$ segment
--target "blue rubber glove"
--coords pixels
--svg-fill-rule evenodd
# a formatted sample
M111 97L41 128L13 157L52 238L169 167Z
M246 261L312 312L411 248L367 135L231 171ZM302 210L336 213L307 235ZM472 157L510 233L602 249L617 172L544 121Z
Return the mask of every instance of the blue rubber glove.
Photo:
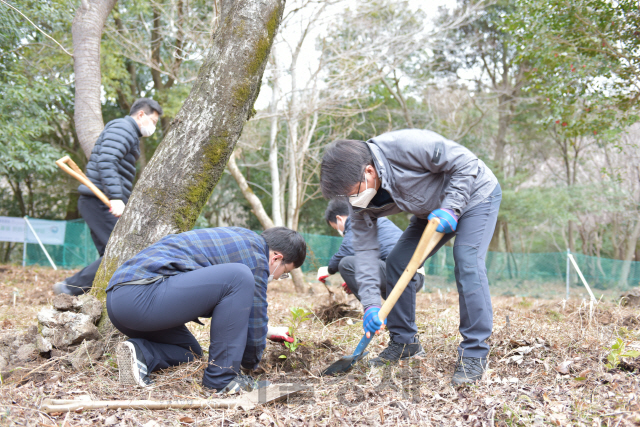
M363 325L367 338L371 338L371 334L377 333L381 329L383 324L380 320L378 316L379 310L380 312L380 307L376 306L372 306L366 309L363 320ZM384 324L386 325L388 319L384 319Z
M451 233L456 231L457 225L457 217L453 211L449 209L436 209L428 216L428 220L435 218L439 218L440 223L436 229L437 232L444 233Z

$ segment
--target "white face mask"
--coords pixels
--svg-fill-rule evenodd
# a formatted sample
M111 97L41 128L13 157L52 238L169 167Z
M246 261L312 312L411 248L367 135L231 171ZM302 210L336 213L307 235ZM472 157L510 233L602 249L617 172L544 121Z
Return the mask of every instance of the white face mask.
M375 183L373 188L368 188L368 183L366 179L366 173L365 176L365 190L357 195L349 196L348 200L353 207L366 208L377 192L375 188ZM377 183L377 180L374 181Z
M149 117L150 124L146 125L140 127L141 134L145 137L149 137L150 136L155 132L156 128L156 126L150 118Z
M277 270L279 268L282 266L282 262L280 262L280 264L276 268L273 273L269 275L268 279L268 283L272 282L274 279L274 274ZM285 272L286 273L281 274L280 279L285 279L289 277L289 274Z
M345 224L345 220L340 216L336 216L336 225L335 229L339 234L342 237L344 237Z

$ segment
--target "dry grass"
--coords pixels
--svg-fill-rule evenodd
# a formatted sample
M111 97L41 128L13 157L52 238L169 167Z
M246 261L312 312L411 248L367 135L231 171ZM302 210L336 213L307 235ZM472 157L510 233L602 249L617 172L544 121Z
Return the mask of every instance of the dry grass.
M157 399L202 398L216 396L201 386L200 382L205 363L200 361L153 374L154 386L148 390L126 388L119 386L114 358L110 353L84 371L76 372L58 359L40 360L4 373L0 396L0 425L120 425L124 426L181 425L340 425L586 425L626 426L640 424L638 367L633 360L623 366L626 370L606 371L603 361L616 337L622 337L630 348L640 349L638 311L618 307L613 303L601 302L590 320L588 307L580 301L538 300L509 297L494 297L494 333L491 339L490 369L481 383L470 387L455 389L449 385L459 340L457 294L422 294L418 296L418 325L427 357L398 366L372 370L361 366L343 377L318 378L319 370L354 349L361 336L361 324L338 319L326 325L318 319L304 325L299 334L307 346L299 368L285 369L277 363L265 364L261 376L275 383L296 382L312 385L314 392L290 398L287 402L265 405L248 412L232 410L168 410L162 411L100 410L51 416L37 411L44 397L69 399L86 393L95 399ZM0 322L3 334L20 333L35 323L35 313L51 300L50 285L66 275L45 269L26 269L12 267L0 272ZM269 292L271 324L283 324L291 306L301 306L315 310L328 302L327 291L322 285L314 286L314 295L295 295L289 282L275 282ZM208 327L191 323L190 327L205 349L208 345ZM269 342L264 360L272 360L284 349ZM370 350L376 355L386 344L387 334L371 343ZM11 302L14 288L20 291L14 308ZM343 293L335 291L339 303L345 302Z

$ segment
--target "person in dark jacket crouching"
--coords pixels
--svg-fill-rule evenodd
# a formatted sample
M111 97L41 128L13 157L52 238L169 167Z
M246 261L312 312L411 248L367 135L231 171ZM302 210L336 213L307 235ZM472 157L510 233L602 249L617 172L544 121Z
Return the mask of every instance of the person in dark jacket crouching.
M379 251L378 235L380 218L401 212L414 214L409 225L386 260L386 285L388 295L408 264L429 221L435 218L439 220L437 231L445 234L430 256L448 241L455 237L453 248L454 269L459 298L460 325L459 330L463 338L458 348L458 357L452 380L453 385L479 381L486 369L493 318L485 258L496 224L502 195L500 186L495 176L485 163L465 147L438 134L427 130L410 129L389 132L366 141L339 140L329 145L324 154L321 167L321 188L325 198L347 197L354 211L350 216L356 259L356 278L365 312L363 326L367 335L375 333L384 326L378 315L381 305L379 286L381 280L378 267ZM403 292L386 319L391 339L387 348L369 363L375 367L425 354L418 338L416 320L416 282L414 278Z
M53 288L55 294L65 293L72 295L80 295L90 290L101 261L110 235L118 219L122 214L131 193L136 172L135 164L140 155L140 136L149 137L155 132L156 125L163 111L160 105L152 99L142 98L135 101L130 110L130 115L107 123L104 130L97 139L86 167L86 174L89 180L110 199L111 210L98 199L88 187L82 184L78 188L80 195L78 202L78 210L90 229L92 238L100 258L73 276L55 284Z
M329 203L325 213L325 221L344 238L340 247L330 260L328 266L318 269L318 280L324 283L329 276L339 272L344 281L342 286L348 294L352 293L360 300L358 283L356 279L356 258L352 243L353 235L350 225L350 203L344 198L334 198ZM392 221L386 218L380 218L377 223L378 231L378 241L380 250L379 265L380 282L379 286L381 298L386 298L386 260L402 234L402 230L395 225ZM424 271L422 267L415 277L417 290L422 288L424 281Z
M267 283L302 265L306 256L306 243L299 233L284 227L273 227L260 234L236 226L195 230L167 236L126 261L114 274L107 287L107 311L113 325L130 338L118 346L117 353L121 384L148 386L151 382L149 376L151 372L191 361L203 354L201 347L185 324L192 321L200 323L198 317L211 318L208 364L202 382L205 387L225 392L234 392L241 388L248 391L266 385L240 373L240 368L251 370L257 368L266 345L266 338L272 339L267 316Z

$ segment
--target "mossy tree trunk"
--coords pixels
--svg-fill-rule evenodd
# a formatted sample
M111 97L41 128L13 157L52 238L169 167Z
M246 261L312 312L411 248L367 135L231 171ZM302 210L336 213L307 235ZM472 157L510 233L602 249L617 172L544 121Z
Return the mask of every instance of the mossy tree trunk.
M271 46L282 17L285 0L237 0L216 30L212 46L190 93L135 187L124 213L117 223L108 243L102 264L95 279L93 291L100 299L105 300L105 288L116 269L129 258L168 234L191 230L197 218L219 180L247 119L252 113Z

